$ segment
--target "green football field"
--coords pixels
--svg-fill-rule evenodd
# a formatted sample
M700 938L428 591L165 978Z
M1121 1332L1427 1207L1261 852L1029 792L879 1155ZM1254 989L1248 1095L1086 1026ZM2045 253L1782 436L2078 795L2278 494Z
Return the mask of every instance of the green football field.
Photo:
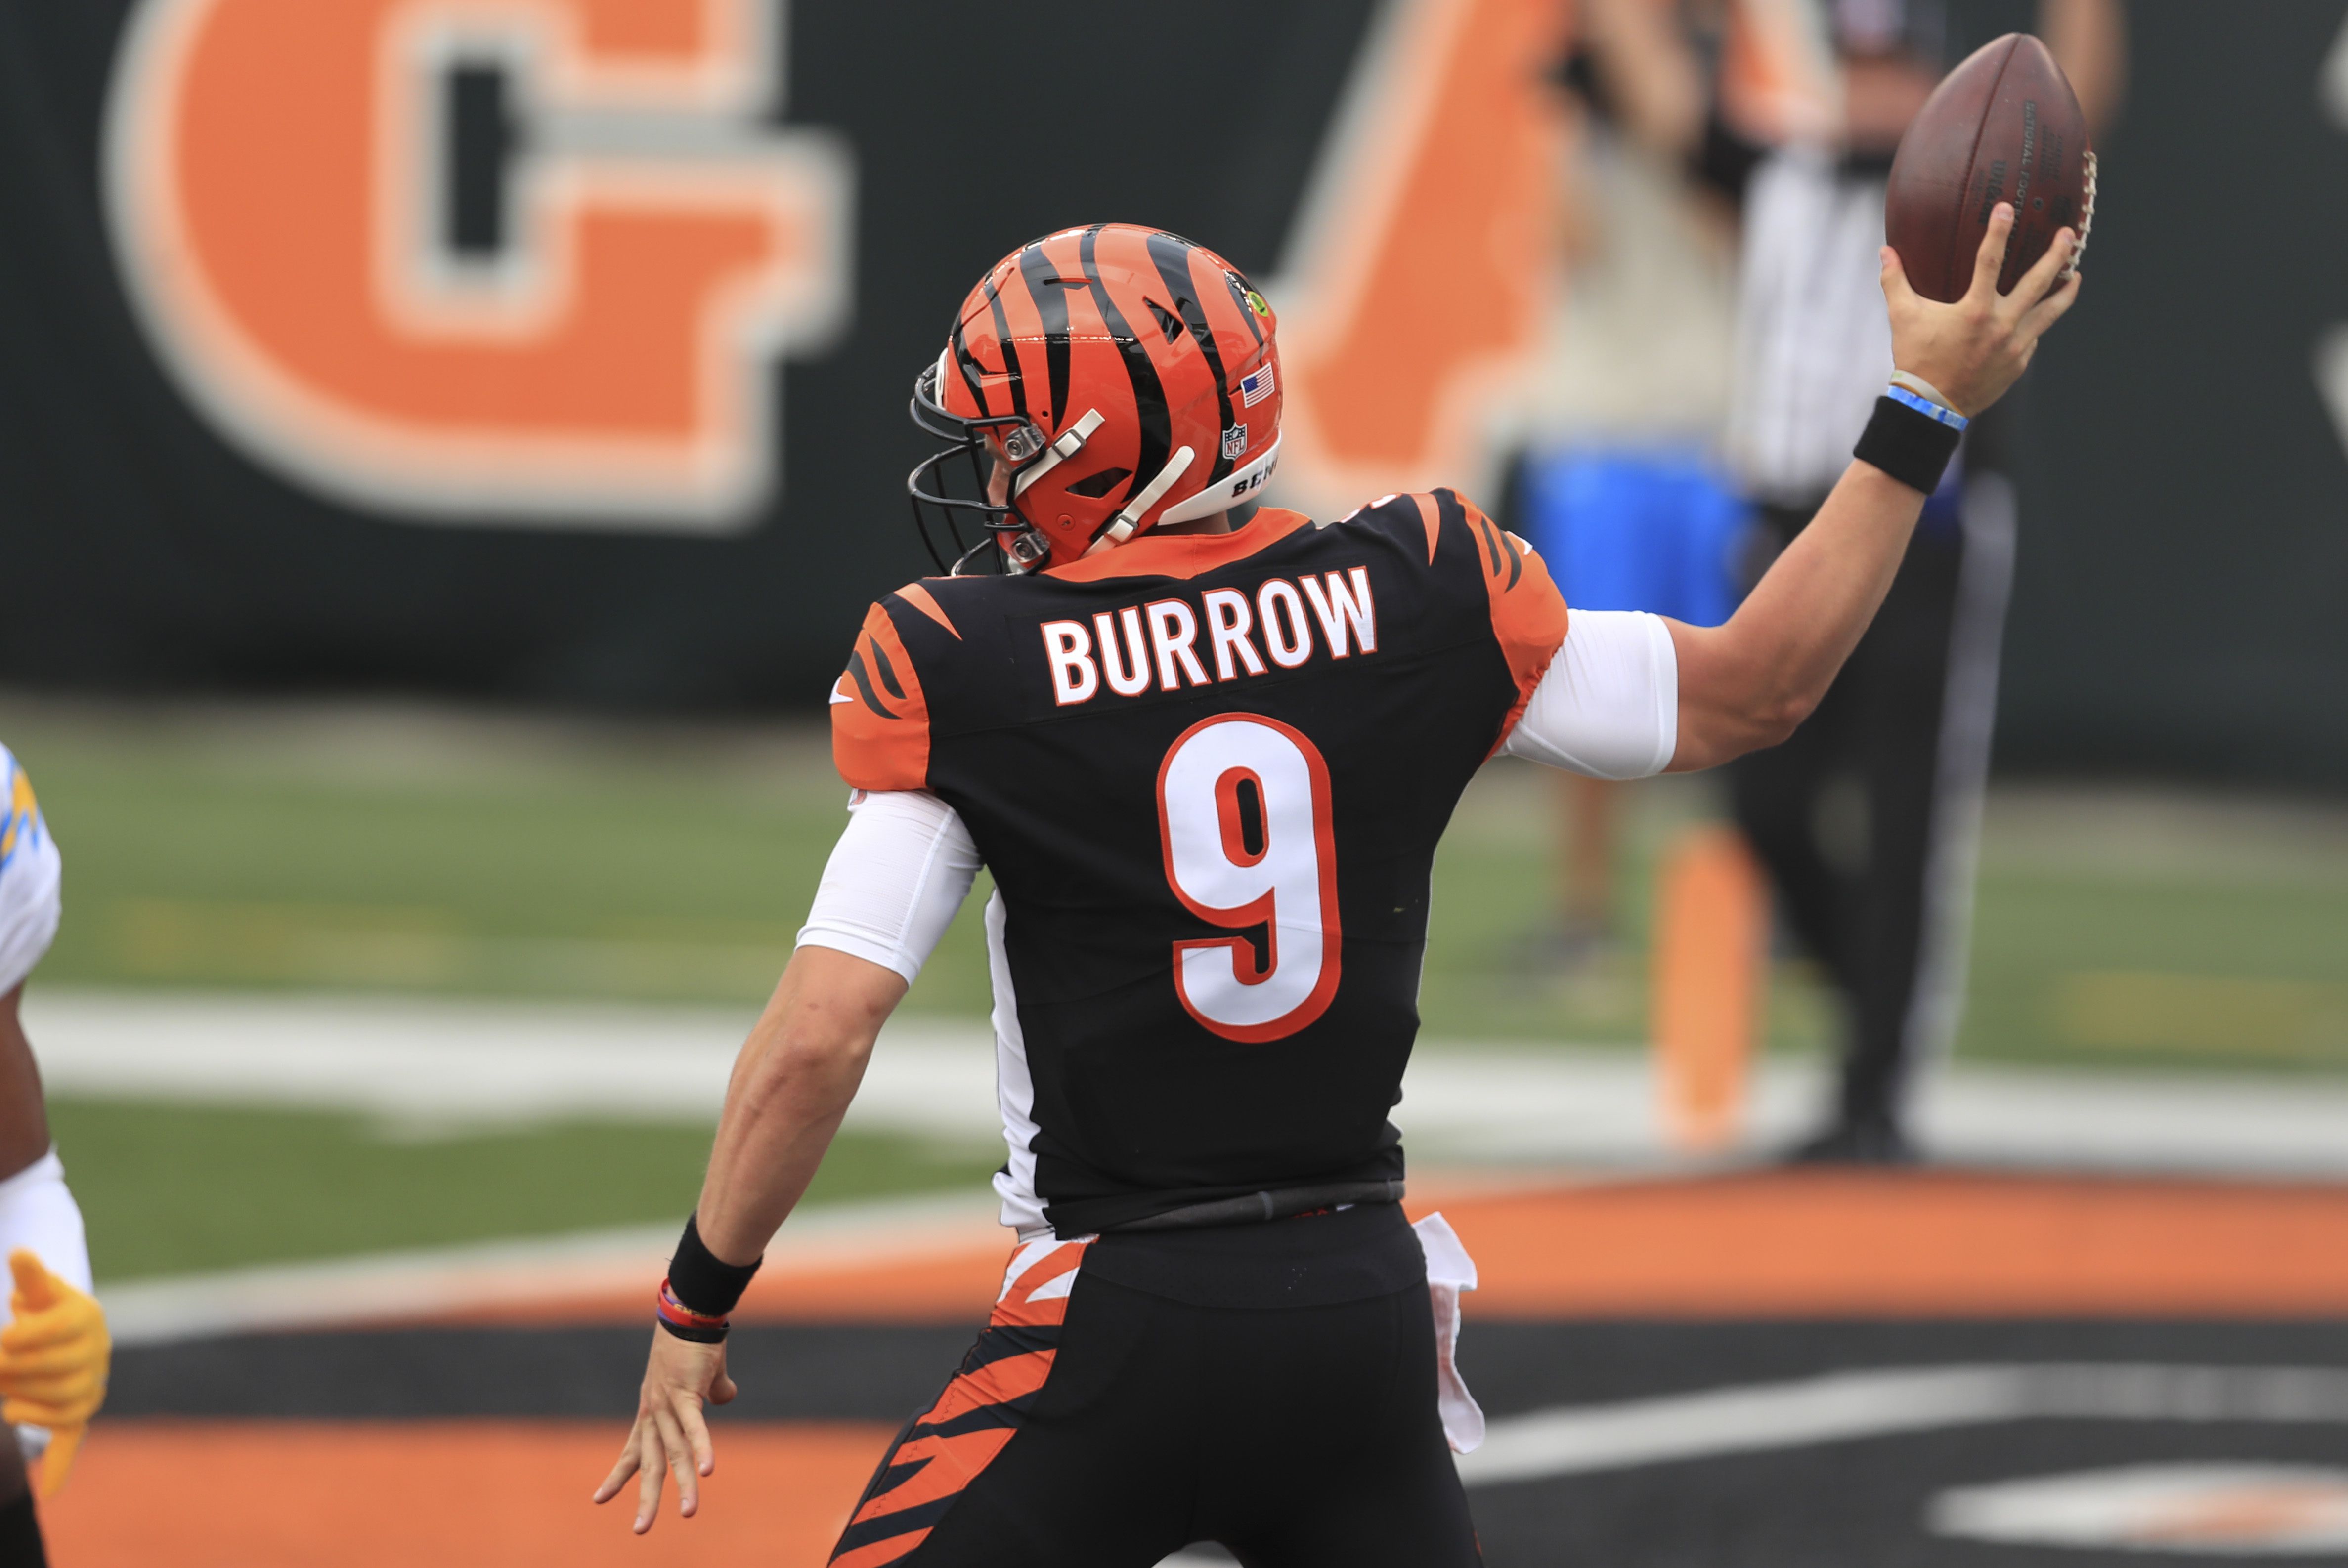
M67 857L67 920L36 984L63 987L322 990L754 1003L770 989L840 823L844 798L817 730L666 729L435 712L91 708L0 701L0 736L24 762ZM2246 802L2158 792L2035 789L1997 793L1984 835L1962 1054L2058 1066L2348 1072L2348 806ZM691 1201L705 1129L567 1124L406 1143L355 1117L78 1101L56 1106L59 1139L88 1211L102 1272L110 1277L667 1217ZM1527 765L1502 764L1470 789L1438 862L1421 1007L1430 1043L1640 1042L1645 1030L1644 934L1653 864L1674 834L1716 811L1713 785L1698 778L1631 786L1616 944L1560 973L1543 939L1550 907L1553 783ZM867 1137L842 1150L819 1195L843 1199L976 1180L990 1153ZM905 1005L932 1014L983 1018L986 971L974 899ZM1769 1010L1770 1050L1813 1050L1830 1037L1831 1010L1801 962L1777 964Z

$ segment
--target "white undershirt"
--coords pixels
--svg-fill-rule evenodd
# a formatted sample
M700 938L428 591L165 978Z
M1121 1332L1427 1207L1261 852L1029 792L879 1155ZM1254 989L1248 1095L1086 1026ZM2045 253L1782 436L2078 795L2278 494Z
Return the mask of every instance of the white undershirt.
M859 792L850 800L851 819L829 858L798 945L830 948L891 968L911 984L962 906L983 863L970 833L952 806L927 791ZM1589 777L1617 780L1652 776L1666 768L1676 748L1677 688L1675 651L1662 618L1636 611L1574 611L1565 638L1501 751Z

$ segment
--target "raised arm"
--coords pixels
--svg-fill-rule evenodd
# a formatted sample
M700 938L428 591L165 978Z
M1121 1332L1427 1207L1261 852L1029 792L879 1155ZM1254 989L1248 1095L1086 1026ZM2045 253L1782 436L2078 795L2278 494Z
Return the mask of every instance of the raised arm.
M1669 622L1679 677L1677 744L1669 771L1704 769L1785 740L1818 703L1879 608L1903 556L1926 497L1867 462L1854 459L1812 522L1794 539L1730 620L1715 629ZM2070 308L2077 295L2078 277L2055 283L2072 246L2071 231L2061 231L2047 253L2003 296L1994 290L2013 215L2003 202L1993 215L1968 295L1950 305L1921 299L1909 287L1895 251L1882 251L1882 282L1890 316L1894 366L1936 389L1950 408L1970 417L1997 400L2026 368L2044 333Z

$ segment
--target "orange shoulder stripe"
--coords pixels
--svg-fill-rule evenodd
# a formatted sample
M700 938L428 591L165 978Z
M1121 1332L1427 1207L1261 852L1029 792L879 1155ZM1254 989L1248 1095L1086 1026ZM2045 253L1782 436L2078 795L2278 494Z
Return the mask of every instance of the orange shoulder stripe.
M900 589L895 594L960 640L961 633L930 591L918 581Z
M842 778L853 788L885 791L925 788L930 748L929 713L918 673L886 610L877 603L870 608L845 671L835 684L830 700L834 763Z
M1568 633L1569 610L1540 556L1526 541L1501 528L1470 502L1456 497L1478 549L1494 631L1516 689L1516 696L1495 740L1495 751L1516 723Z

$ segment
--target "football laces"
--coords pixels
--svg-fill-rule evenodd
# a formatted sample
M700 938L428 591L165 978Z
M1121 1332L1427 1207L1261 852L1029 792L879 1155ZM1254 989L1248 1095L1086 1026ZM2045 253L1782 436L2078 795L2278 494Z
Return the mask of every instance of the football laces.
M2094 220L2097 188L2097 161L2096 153L2091 149L2084 154L2085 185L2079 227L2074 248L2066 265L2058 277L2058 283L2067 282L2078 273Z

